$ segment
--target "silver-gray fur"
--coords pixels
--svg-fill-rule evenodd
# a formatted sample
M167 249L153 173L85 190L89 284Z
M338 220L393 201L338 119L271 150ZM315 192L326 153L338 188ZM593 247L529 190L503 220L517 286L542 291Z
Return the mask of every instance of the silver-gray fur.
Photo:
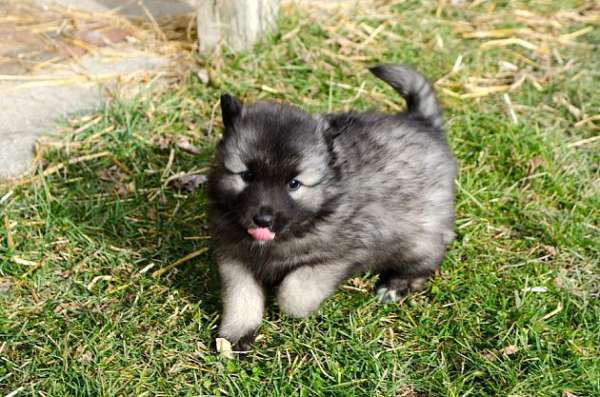
M266 296L274 292L281 310L293 316L302 318L317 309L322 301L332 294L340 283L353 274L370 271L381 274L377 292L382 301L396 300L410 291L423 288L425 279L440 267L447 245L453 240L455 163L442 128L441 112L430 85L418 72L402 65L385 65L371 69L374 74L390 84L407 99L408 111L393 115L374 112L312 115L290 105L266 102L244 105L229 95L223 95L221 101L225 130L216 152L215 161L208 183L209 214L222 283L223 315L219 334L245 350L259 325ZM255 241L249 232L257 228L257 214L268 218L267 228L275 237L270 241Z
M395 89L406 100L409 113L420 114L424 120L428 120L435 128L442 128L443 121L439 105L434 92L430 84L421 74L406 66L395 64L387 64L374 67L370 69L373 74L387 83Z

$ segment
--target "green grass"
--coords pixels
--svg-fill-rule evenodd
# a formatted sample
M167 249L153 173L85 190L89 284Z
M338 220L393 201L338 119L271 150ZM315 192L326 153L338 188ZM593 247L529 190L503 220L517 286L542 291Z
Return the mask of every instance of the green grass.
M530 51L516 47L480 50L481 40L463 39L457 22L496 17L486 28L519 27L524 23L500 16L521 7L550 16L560 5L545 1L520 4L451 8L436 18L435 8L413 1L382 9L389 19L385 31L395 35L377 35L369 45L353 50L340 44L339 38L360 42L356 25L379 26L377 15L317 21L301 11L287 8L280 21L280 32L259 44L254 53L217 55L201 62L213 79L207 87L191 75L165 93L117 101L98 114L98 122L78 131L89 119L69 121L63 145L46 150L43 169L86 155L109 151L111 155L67 165L64 169L30 183L0 186L0 392L44 396L87 395L372 396L525 396L600 395L600 341L598 143L571 145L598 133L592 124L574 128L576 120L556 99L561 94L590 117L600 109L599 27L577 40L587 46L559 47L561 57L575 65L544 80L540 92L527 82L511 95L520 123L512 123L501 94L475 99L461 99L442 93L450 142L460 164L457 206L457 236L444 263L441 275L431 282L429 290L397 304L379 305L370 290L376 279L367 275L345 284L316 314L305 320L288 319L271 304L254 351L244 360L226 360L211 350L219 318L218 281L209 251L156 277L151 273L190 253L208 246L210 240L185 238L206 236L205 198L203 188L188 194L175 192L163 183L174 173L207 168L221 126L210 118L222 90L248 99L265 98L291 101L311 111L388 108L401 101L392 91L368 75L364 66L380 62L406 62L416 65L435 81L449 72L459 54L463 55L463 68L448 80L459 85L446 87L459 93L468 77L498 72L498 61L509 61L524 69L528 66L515 52L531 57L544 67L530 67L529 72L539 77L562 67L552 56L536 58ZM173 146L173 164L167 169L171 149L160 148L159 137L186 137L201 149L197 156ZM564 34L592 25L562 20ZM282 35L298 27L298 32L282 41ZM573 9L573 3L561 2L563 10ZM364 88L361 93L338 83Z

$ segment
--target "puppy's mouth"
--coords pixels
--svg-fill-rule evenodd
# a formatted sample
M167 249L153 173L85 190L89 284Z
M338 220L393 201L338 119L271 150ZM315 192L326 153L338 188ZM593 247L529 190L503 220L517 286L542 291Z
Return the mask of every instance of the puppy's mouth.
M256 241L270 241L274 240L275 236L275 233L268 228L264 227L252 227L247 229L248 234Z

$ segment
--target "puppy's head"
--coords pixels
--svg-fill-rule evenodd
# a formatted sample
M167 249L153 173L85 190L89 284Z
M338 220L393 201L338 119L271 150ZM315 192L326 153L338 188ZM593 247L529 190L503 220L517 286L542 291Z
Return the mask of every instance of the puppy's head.
M213 221L228 223L228 230L237 228L243 239L263 243L288 239L305 231L322 212L327 196L326 182L330 178L328 165L330 155L322 134L325 122L318 117L312 116L293 106L266 102L244 105L230 95L222 95L221 102L224 132L217 149L214 169L209 180L209 196L221 219Z

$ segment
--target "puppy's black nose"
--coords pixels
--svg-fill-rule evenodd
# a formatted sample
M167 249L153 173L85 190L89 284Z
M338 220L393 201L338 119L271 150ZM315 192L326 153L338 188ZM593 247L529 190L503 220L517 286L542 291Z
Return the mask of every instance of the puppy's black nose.
M270 213L262 212L258 214L256 214L253 218L253 220L256 225L260 227L268 227L272 226L273 221L273 217Z

